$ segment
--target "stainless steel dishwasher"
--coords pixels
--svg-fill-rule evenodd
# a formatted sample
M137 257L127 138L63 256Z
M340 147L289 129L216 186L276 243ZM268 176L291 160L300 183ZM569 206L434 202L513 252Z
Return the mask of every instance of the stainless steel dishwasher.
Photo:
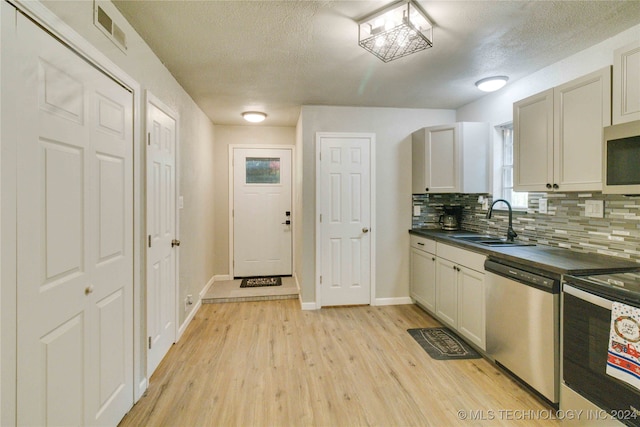
M488 259L485 263L486 277L486 320L487 354L497 364L509 371L555 406L559 401L559 350L560 346L559 339L559 298L560 276L509 263L502 260Z

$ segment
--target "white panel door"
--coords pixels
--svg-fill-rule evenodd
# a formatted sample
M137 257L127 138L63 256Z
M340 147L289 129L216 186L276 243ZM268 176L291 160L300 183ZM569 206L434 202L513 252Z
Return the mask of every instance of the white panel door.
M291 149L246 149L234 148L233 153L233 170L234 178L233 185L234 277L273 276L284 276L292 274L292 216Z
M19 56L15 81L22 91L14 106L18 110L17 192L17 420L19 425L116 425L133 404L133 135L133 95L107 77L25 18L18 14L17 35Z
M364 304L371 304L371 282L371 216L370 137L338 137L321 136L319 141L321 158L320 162L321 232L321 306Z
M147 356L147 374L149 378L175 341L176 333L176 291L177 253L176 219L176 122L175 115L151 96L147 104L147 231L148 235L147 250L147 330L149 345Z

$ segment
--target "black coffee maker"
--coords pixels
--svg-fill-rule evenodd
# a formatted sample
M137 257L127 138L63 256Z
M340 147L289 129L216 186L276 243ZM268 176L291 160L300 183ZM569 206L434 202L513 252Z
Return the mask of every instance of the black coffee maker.
M440 215L439 222L443 230L452 231L460 229L461 216L462 210L462 206L444 206L443 208L444 214Z

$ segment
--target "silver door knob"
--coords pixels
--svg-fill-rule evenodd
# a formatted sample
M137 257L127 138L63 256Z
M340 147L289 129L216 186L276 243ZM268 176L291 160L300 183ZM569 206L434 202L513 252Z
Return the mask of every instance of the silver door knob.
M365 227L363 229L362 227L362 232L364 233L368 233L369 231L369 229Z
M180 246L180 241L181 240L173 239L171 243L172 248L176 246Z
M93 285L90 285L86 287L84 292L86 296L87 295L91 295L89 294L93 293L94 289Z

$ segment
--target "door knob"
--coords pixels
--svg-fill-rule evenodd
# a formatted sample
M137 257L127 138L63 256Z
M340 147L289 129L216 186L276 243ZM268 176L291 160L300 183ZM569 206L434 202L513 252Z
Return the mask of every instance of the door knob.
M362 232L364 233L368 233L369 231L370 230L366 227L364 227L363 229L362 227Z
M176 246L180 246L180 241L181 240L173 239L171 243L172 248Z
M91 295L89 294L93 293L94 289L93 285L90 285L86 287L84 292L86 296L87 295Z

